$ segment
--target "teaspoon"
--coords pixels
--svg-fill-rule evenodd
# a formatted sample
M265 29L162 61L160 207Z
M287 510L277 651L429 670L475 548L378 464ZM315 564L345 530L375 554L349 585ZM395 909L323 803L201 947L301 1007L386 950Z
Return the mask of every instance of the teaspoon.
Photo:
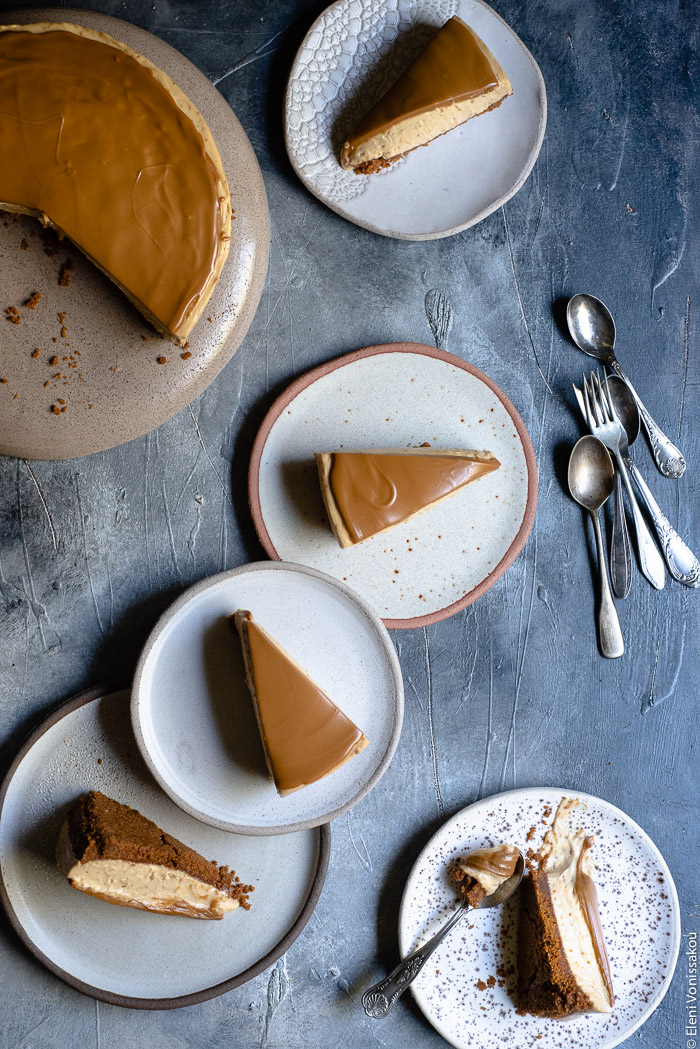
M602 301L589 294L577 294L570 299L567 306L567 323L572 339L579 349L605 363L628 387L635 401L648 434L653 456L659 469L665 476L676 478L682 475L686 467L686 462L682 454L664 433L650 415L616 358L614 353L615 327L611 313Z
M367 1015L376 1018L384 1018L404 991L408 988L420 972L428 958L451 930L471 908L465 897L462 903L440 930L423 945L412 952L384 979L371 987L362 995L362 1004ZM518 857L513 874L490 895L485 897L478 905L476 909L483 909L498 906L505 902L518 888L524 872L524 856L518 851Z
M600 587L600 599L598 609L598 628L600 651L607 658L617 658L624 654L624 644L619 620L610 589L599 512L614 489L614 468L609 452L597 438L587 435L579 440L572 451L568 471L568 483L571 494L576 501L590 513L595 533Z

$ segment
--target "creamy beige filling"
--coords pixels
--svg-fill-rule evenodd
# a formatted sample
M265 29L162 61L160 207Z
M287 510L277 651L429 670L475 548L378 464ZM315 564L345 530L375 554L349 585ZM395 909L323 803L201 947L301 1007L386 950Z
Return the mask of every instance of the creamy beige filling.
M468 862L462 861L459 865L466 875L475 879L485 891L487 896L492 895L500 885L506 881L509 875L502 876L476 867L472 867Z
M547 833L541 852L543 858L540 867L547 874L554 912L568 962L580 988L590 999L594 1011L607 1013L612 1011L612 1003L598 961L592 935L575 889L577 867L587 834L581 829L571 832L568 825L569 814L581 803L575 798L561 801L553 826ZM595 869L589 851L585 851L581 865L582 871L592 877Z
M103 859L74 864L67 872L67 876L74 888L87 893L107 898L115 902L128 904L133 901L146 908L155 910L184 904L188 909L222 915L238 907L238 902L223 891L183 872L157 865L114 859Z
M420 114L410 116L374 136L371 140L361 144L348 155L343 154L342 163L344 168L351 169L380 158L391 159L433 140L493 106L511 93L510 85L497 84L480 95Z

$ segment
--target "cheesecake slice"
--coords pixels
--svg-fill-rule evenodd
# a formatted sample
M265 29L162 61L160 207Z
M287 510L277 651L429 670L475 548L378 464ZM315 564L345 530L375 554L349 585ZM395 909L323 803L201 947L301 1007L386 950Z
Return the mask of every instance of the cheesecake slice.
M512 86L506 74L490 50L475 32L458 17L452 17L435 35L410 65L353 129L341 150L341 164L344 169L353 169L359 174L371 174L418 147L423 146L470 119L497 107L512 93Z
M139 909L203 919L222 919L224 915L240 906L249 910L248 895L255 887L241 884L234 871L207 860L197 852L162 830L136 810L95 790L81 796L71 810L60 831L56 854L57 864L73 888L111 903Z
M230 619L238 631L241 642L247 682L253 701L268 768L279 794L283 796L321 779L342 767L368 745L368 738L313 680L294 658L245 610L238 610Z
M352 546L410 519L449 497L466 485L499 468L500 463L491 453L471 450L444 450L422 447L409 449L371 450L360 452L327 452L315 453L321 489L332 530L342 547Z
M30 215L69 239L111 279L161 334L182 346L212 295L228 253L231 229L231 201L227 181L214 139L200 112L168 75L133 49L106 34L67 22L0 26L0 210Z
M539 856L539 867L522 881L518 943L518 997L520 1010L538 1016L561 1018L584 1012L611 1013L614 1001L613 987L600 916L590 853L594 840L579 827L574 828L572 814L581 803L577 798L564 798L560 803L552 826L546 835Z
M472 907L478 907L485 898L491 895L514 874L520 854L518 849L508 843L494 847L475 850L462 859L458 860L453 872L455 880L460 883L462 893Z

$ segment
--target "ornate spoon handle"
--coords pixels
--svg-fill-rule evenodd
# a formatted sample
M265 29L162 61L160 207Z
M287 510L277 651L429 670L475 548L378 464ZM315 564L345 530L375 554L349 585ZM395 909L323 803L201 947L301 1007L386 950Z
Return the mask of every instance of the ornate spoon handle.
M700 563L666 518L631 458L627 457L625 461L629 471L635 481L643 501L649 513L659 538L660 544L671 575L678 581L690 587L700 587Z
M630 591L632 580L632 560L629 535L623 499L622 484L619 468L615 476L614 505L612 540L610 552L610 569L611 581L614 593L620 599L626 598Z
M653 456L660 471L667 477L678 478L683 474L686 468L686 462L680 450L673 444L656 423L644 405L632 384L615 358L609 361L609 365L618 377L626 383L635 400L650 441Z
M361 1001L367 1015L376 1018L384 1018L404 991L414 980L428 958L453 927L459 922L468 909L468 905L464 902L437 934L425 944L407 956L388 976L371 987L363 995Z

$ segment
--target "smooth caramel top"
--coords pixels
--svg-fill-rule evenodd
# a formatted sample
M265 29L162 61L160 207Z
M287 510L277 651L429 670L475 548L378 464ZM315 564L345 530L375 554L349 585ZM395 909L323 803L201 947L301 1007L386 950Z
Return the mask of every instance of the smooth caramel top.
M260 628L248 612L245 621L244 643L248 648L259 718L270 763L279 792L294 790L318 780L345 762L366 744L363 733L267 632Z
M437 33L393 85L358 123L347 138L351 151L375 136L384 132L398 121L473 97L497 85L498 77L479 37L460 18L452 17Z
M463 862L463 866L468 866L470 870L490 874L505 880L513 875L519 856L519 849L507 844L489 848L479 849L470 853Z
M456 455L365 452L356 453L332 452L329 482L335 503L350 536L356 543L402 521L468 483L498 468L500 463L493 457L484 461Z
M93 34L79 27L43 31L7 30L0 33L0 202L44 215L171 332L177 333L204 294L210 294L224 234L223 208L228 206L228 190L223 198L221 177L207 152L202 134L179 105L165 83L169 79L102 34Z

